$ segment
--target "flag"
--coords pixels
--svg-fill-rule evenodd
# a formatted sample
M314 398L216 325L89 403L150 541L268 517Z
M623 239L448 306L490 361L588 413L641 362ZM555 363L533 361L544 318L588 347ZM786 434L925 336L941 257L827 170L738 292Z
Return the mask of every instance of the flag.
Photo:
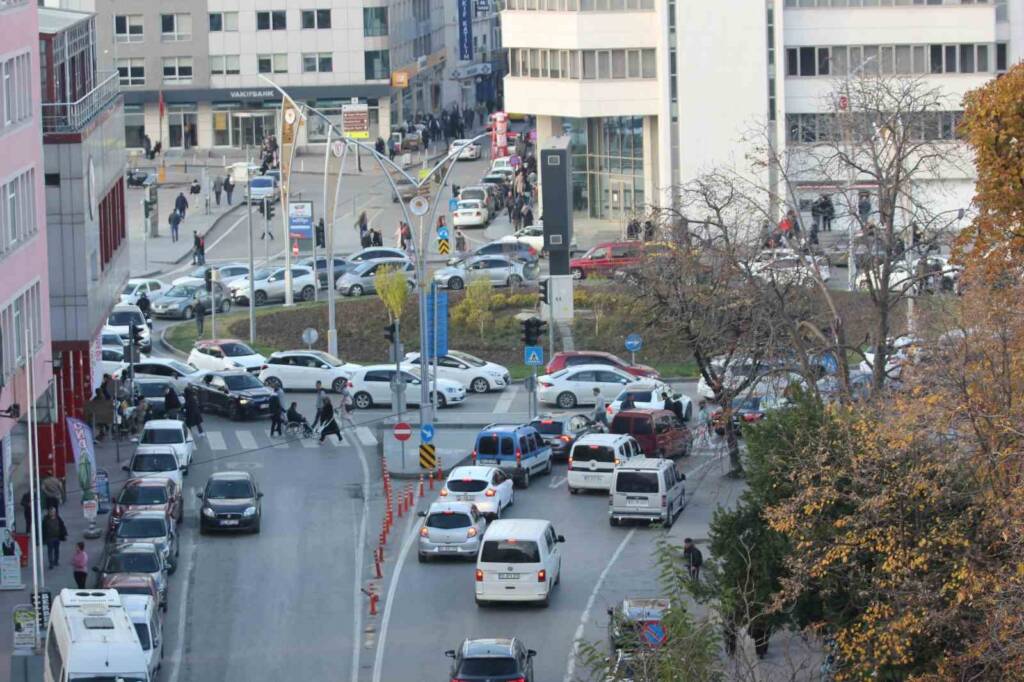
M162 121L165 114L165 106L164 97L161 89L158 94L158 106L159 116Z
M83 492L83 501L95 499L95 476L96 470L93 433L89 425L80 419L72 417L66 417L66 421L79 480L80 487Z

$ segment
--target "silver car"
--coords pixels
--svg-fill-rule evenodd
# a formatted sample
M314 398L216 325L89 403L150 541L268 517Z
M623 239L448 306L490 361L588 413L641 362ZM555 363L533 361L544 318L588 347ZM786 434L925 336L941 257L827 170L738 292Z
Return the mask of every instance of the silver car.
M536 277L537 269L536 265L496 255L472 256L435 272L434 280L439 286L454 290L461 290L472 280L485 279L495 286L515 286Z
M426 512L420 512L420 517L425 518L419 534L418 558L421 563L432 557L441 556L457 556L475 559L478 553L480 542L486 528L486 521L474 504L467 502L434 502Z
M183 284L175 285L151 302L151 316L159 318L192 319L195 311L197 299L203 303L204 309L209 310L211 294L207 292L204 283L194 284ZM213 282L213 299L219 313L226 313L230 311L231 304L226 288L219 282Z
M115 546L140 542L153 544L158 549L169 574L173 574L176 569L179 550L178 538L172 523L164 510L155 511L130 511L123 514L115 528L111 530L107 542Z
M286 295L286 280L287 270L283 267L268 267L255 270L254 278L255 304L262 305L273 300L284 300ZM312 301L315 295L315 281L312 269L308 267L292 265L291 271L293 296L295 300ZM248 304L249 288L249 277L244 277L234 281L229 288L231 292L231 298L240 304Z
M359 296L369 293L376 293L375 284L375 274L383 268L399 268L405 276L410 288L415 286L416 276L414 265L410 260L403 258L387 258L362 262L341 276L337 282L337 291L346 296Z

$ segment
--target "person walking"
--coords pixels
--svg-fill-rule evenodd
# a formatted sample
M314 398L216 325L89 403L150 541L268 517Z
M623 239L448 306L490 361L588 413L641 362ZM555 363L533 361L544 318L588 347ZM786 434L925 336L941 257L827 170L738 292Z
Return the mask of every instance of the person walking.
M25 526L23 532L28 535L31 531L32 525L32 497L30 491L26 491L20 499L20 505L22 506L25 522ZM37 520L42 518L41 509L37 499Z
M465 234L461 228L456 228L456 234L455 245L457 253L463 254L467 252L467 239Z
M146 291L142 291L137 299L136 304L139 309L147 320L149 320L151 311L151 302L147 295Z
M371 231L372 233L371 246L382 247L383 243L382 232L376 228L372 228Z
M202 426L203 420L197 393L193 387L189 386L185 390L185 423L190 431L197 431L200 437L205 434Z
M194 178L190 186L190 194L197 197L202 193L201 185L198 179Z
M88 575L89 561L89 557L85 549L85 543L79 540L76 544L76 548L72 558L72 565L75 582L78 589L85 589Z
M274 435L283 436L283 422L282 418L283 412L283 391L279 386L274 391L270 399L271 426L270 431L270 436L273 437Z
M224 186L224 179L219 175L215 177L213 184L213 190L215 197L215 202L217 206L220 206L221 200L221 196Z
M168 217L168 222L171 232L172 243L178 241L179 235L179 229L181 221L181 216L176 209L172 211Z
M828 232L832 232L832 223L835 213L835 208L830 196L826 194L822 194L820 199L822 215L823 231Z
M361 240L365 236L369 229L367 213L364 210L359 216L355 224L356 229L358 230Z
M525 204L522 210L522 220L521 220L523 227L528 227L533 225L533 213L532 209L529 204Z
M328 402L328 398L321 381L317 381L315 385L315 416L313 424L314 429L320 423L320 416L325 402Z
M594 386L593 391L595 405L592 414L592 421L599 423L607 427L607 412L605 399L601 394L600 389Z
M63 486L60 480L51 474L49 474L41 480L40 487L46 508L59 508L65 502L65 494Z
M703 556L700 550L696 546L691 538L685 538L683 545L683 555L689 575L690 579L695 582L699 581L700 570L703 562Z
M699 446L706 446L710 445L710 414L706 400L701 400L699 404L698 419L698 429L696 443Z
M197 337L201 338L204 333L204 327L205 305L197 291L197 293L194 299L194 309L195 321L197 333Z
M200 256L200 239L197 231L193 231L193 255L192 264L195 265L199 264Z
M179 398L173 386L168 387L164 395L164 410L166 419L177 420L182 406Z
M334 408L329 398L326 398L319 413L319 421L321 425L320 436L319 442L322 444L327 436L332 434L338 437L339 445L344 443L335 415Z
M47 548L48 566L51 570L55 568L59 565L59 561L60 543L67 539L67 529L64 522L57 513L57 509L52 507L47 512L42 525L43 540Z
M200 234L199 239L199 265L205 265L206 261L205 256L205 236Z
M150 160L153 158L152 149L152 143L151 139L148 134L144 134L143 140L143 144L144 154L145 158Z
M223 188L225 193L226 199L228 206L232 206L232 197L235 186L235 184L232 177L230 175L225 178L223 185Z
M175 209L179 214L183 222L186 217L187 210L189 207L189 203L184 193L179 191L179 194L175 200Z

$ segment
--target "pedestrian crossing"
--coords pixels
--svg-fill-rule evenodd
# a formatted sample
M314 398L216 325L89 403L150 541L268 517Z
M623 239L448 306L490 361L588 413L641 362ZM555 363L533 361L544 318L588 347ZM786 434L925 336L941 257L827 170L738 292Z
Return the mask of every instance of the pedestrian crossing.
M204 443L208 449L215 452L255 450L261 448L286 449L320 449L326 447L338 447L337 439L331 435L324 444L320 444L317 437L306 438L284 437L269 437L269 429L241 429L232 430L206 430L203 437L196 440L200 448ZM379 443L373 431L364 425L354 428L342 429L346 444L350 446L353 435L363 446L372 447Z

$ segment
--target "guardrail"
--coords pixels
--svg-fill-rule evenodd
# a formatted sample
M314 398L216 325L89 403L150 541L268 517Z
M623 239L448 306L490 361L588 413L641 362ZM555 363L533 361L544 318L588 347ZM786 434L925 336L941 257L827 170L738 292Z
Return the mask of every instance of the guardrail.
M107 106L110 101L120 93L119 75L117 72L110 72L104 77L103 73L97 74L104 78L87 94L75 102L42 103L42 125L44 133L62 133L79 131Z

